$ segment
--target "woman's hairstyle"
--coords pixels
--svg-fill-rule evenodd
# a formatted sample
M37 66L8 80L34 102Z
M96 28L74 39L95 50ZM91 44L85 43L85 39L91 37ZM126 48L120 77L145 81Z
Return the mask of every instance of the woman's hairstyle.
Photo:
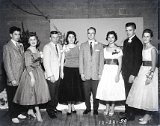
M115 38L115 40L116 42L118 38L116 33L114 32L116 31L109 31L106 36L106 40L108 41L108 36L111 34L113 34Z
M153 36L153 31L150 29L145 29L142 34L142 38L144 35L144 33L149 33L152 38Z
M66 37L66 45L69 44L68 38L70 34L74 35L75 39L74 44L75 44L79 43L77 41L76 33L73 31L68 31Z
M29 32L28 39L29 42L29 38L35 36L36 40L37 38L37 43L36 47L39 47L40 43L40 42L37 35L36 36L36 32Z

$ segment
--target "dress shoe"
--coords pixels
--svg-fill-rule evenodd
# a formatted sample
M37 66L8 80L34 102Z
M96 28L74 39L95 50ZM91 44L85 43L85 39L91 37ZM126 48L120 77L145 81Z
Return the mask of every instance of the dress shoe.
M50 118L55 119L53 118L57 118L57 117L54 112L49 112L48 114Z
M150 119L140 121L139 124L145 125L146 124L150 123L151 122L151 118L148 118Z
M15 123L20 123L19 119L17 118L12 118L12 122Z
M87 110L87 109L82 113L85 114L89 114L87 113L91 112L91 110Z
M126 113L124 112L119 112L119 116L122 117L126 116Z
M138 119L140 120L138 121L143 121L143 117Z
M75 110L71 112L74 113L74 114L78 112Z
M55 109L55 113L60 112L58 113L62 113L62 111L60 110Z
M71 112L67 112L67 116L71 115Z
M26 116L21 114L19 114L18 117L20 119L26 119Z
M135 116L133 115L129 115L131 116L127 116L127 121L134 121L135 120Z
M143 124L144 125L150 123L152 119L151 116L144 116L143 119L142 117L139 123L139 124Z
M109 111L106 111L105 109L104 114L105 115L107 116Z
M94 115L98 115L98 110L94 110L93 113Z
M121 117L119 123L122 124L126 124L127 123L127 119L125 115L124 117Z

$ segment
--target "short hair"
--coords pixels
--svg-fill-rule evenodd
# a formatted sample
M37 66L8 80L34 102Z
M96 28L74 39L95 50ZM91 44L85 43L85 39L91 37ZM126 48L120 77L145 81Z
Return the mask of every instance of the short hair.
M149 33L152 38L153 36L153 31L150 29L145 29L142 34L142 38L144 35L144 33Z
M9 33L12 34L16 31L19 31L20 33L21 29L15 26L13 26L9 28Z
M92 27L90 27L87 29L87 33L90 29L93 29L95 32L96 34L96 28Z
M59 32L57 31L51 31L50 34L50 38L52 34L59 34Z
M129 27L130 26L135 29L136 29L136 24L133 22L129 22L127 23L126 23L125 27Z
M118 38L116 33L114 32L116 31L109 31L106 36L106 40L108 40L108 36L111 34L113 34L115 38L115 40L116 42Z
M36 40L37 38L37 43L36 47L39 47L40 43L40 42L36 33L37 32L29 32L28 36L28 40L29 42L29 38L35 36Z
M66 44L69 44L68 37L70 34L74 35L75 39L74 44L77 44L77 40L76 33L73 31L68 31L66 37Z

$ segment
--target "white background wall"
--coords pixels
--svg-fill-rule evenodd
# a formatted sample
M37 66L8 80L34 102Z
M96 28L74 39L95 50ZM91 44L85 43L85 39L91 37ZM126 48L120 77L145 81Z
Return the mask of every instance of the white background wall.
M128 22L135 22L135 23L137 27L136 31L137 35L140 39L142 38L143 26L143 18L141 17L136 17L132 18L98 18L80 19L51 19L50 22L50 31L55 30L54 28L54 24L58 29L58 30L65 34L66 36L67 31L71 30L76 32L78 41L81 43L86 41L87 39L87 29L92 26L93 27L95 27L97 31L96 37L97 41L101 42L102 43L107 44L107 41L105 40L107 32L113 30L117 33L118 37L117 44L118 45L122 46L124 39L127 37L125 31L125 24Z

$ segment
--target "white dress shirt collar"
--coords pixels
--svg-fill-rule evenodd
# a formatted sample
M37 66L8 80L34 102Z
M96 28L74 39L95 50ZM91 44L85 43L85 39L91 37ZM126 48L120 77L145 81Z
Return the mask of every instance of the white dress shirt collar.
M128 39L129 44L130 43L132 42L132 38L136 35L134 35L132 36Z
M19 42L14 41L16 40L11 39L11 41L16 47L16 44Z

